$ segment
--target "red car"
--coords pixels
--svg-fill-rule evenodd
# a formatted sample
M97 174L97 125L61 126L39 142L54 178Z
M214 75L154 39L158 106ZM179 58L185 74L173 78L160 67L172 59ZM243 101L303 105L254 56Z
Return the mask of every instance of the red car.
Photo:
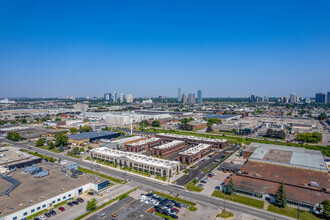
M62 207L57 208L61 211L65 211L65 209L66 208Z
M178 213L180 210L176 208L172 208Z
M209 174L208 177L213 177L213 175Z

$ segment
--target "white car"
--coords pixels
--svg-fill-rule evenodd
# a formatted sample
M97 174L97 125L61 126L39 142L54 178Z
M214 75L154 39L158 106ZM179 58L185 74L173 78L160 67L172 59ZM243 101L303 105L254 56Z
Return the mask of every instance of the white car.
M41 216L40 217L41 220L45 220L47 218L44 216L45 215Z

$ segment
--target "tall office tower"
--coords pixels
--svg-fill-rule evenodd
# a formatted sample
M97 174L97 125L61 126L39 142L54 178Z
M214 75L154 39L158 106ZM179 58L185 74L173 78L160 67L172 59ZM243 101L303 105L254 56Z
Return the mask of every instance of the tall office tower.
M120 97L120 103L121 103L125 102L125 98L123 93L121 93L119 99Z
M255 95L251 95L250 98L250 102L256 102L256 98Z
M330 91L328 91L327 94L327 103L330 104Z
M182 101L185 105L186 102L187 104L188 98L187 94L182 94Z
M315 102L318 103L326 103L326 94L322 93L316 93L315 98Z
M198 90L198 98L197 99L199 104L202 104L202 91L200 90Z
M132 94L127 94L126 97L126 102L129 103L133 103L133 98Z
M105 93L104 96L104 100L106 101L110 101L111 95L111 93Z
M178 88L178 101L177 99L178 103L182 102L181 88Z
M188 96L188 102L191 103L195 103L195 95L192 93L191 92Z
M118 99L117 101L117 93L115 92L113 92L112 97L113 102L116 103L117 103Z
M296 104L297 98L296 100L296 95L297 94L294 93L290 94L290 103L294 104L295 102Z

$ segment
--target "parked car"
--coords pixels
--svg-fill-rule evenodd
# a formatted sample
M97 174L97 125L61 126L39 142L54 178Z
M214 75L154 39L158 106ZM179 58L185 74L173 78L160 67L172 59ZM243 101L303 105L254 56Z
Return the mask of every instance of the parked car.
M51 217L51 214L48 212L47 212L43 214L47 217Z
M81 198L77 198L76 200L81 203L83 203L85 201Z
M75 205L71 202L69 202L66 204L70 206L71 207Z
M199 182L206 184L207 182L205 180L203 180Z
M54 210L50 210L50 214L54 216L57 214Z
M71 202L75 205L79 205L79 203L80 202L76 201Z
M201 187L204 187L204 184L200 184L197 186Z
M217 190L221 190L221 187L220 186L216 186L215 189Z
M57 208L61 211L65 211L65 209L66 208L62 207Z
M92 191L88 192L88 195L92 195L90 196L94 195L94 192L90 192Z

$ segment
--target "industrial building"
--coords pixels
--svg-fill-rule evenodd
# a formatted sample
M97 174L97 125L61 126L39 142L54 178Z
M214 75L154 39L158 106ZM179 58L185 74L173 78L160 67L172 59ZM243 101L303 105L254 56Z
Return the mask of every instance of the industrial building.
M6 146L4 147L0 147L0 173L3 173L11 169L15 168L19 168L32 165L33 164L40 163L42 160L42 158L20 151L18 148L10 146Z
M147 139L146 137L138 136L131 136L133 137L122 138L115 140L112 141L108 143L100 145L100 147L106 147L112 149L125 149L125 148L127 144L131 144L137 142Z
M0 179L0 210L3 214L0 218L2 220L12 220L25 219L29 216L34 214L42 210L51 208L58 203L69 200L87 191L91 190L98 191L108 186L109 186L109 180L90 174L86 174L80 175L76 178L72 178L69 170L60 165L45 163L37 166L48 171L48 175L37 179L33 174L21 172L24 170L18 170L10 173L10 177L8 176L2 175ZM9 193L10 197L6 195L1 195L1 192L9 189L11 182L19 183L15 188L11 188Z
M254 143L252 143L242 151L242 156L248 158L248 162L244 164L238 172L232 176L233 181L236 187L236 192L247 195L264 199L272 203L275 203L275 194L282 181L283 182L287 197L288 205L297 206L301 208L310 209L314 208L325 199L330 199L330 187L327 167L322 154L320 151L310 150L302 148Z
M184 141L180 141L176 140L159 146L156 146L151 149L152 153L152 155L157 156L165 157L172 154L176 153L184 149L185 147L185 143Z
M190 164L195 162L199 160L203 157L205 156L212 151L212 146L208 144L198 144L198 145L184 151L179 153L178 158L178 160L182 163Z
M113 150L103 147L95 149L91 150L91 156L93 159L97 159L120 165L118 167L129 167L141 171L147 171L153 175L157 175L171 177L178 173L179 169L180 163L176 161L171 161L152 157L144 155L139 153L119 151L120 150Z
M221 139L203 138L192 136L188 136L172 134L160 133L155 135L156 137L160 138L165 141L169 141L178 140L183 141L188 144L191 145L205 144L209 144L211 145L213 149L222 149L226 147L228 143L227 140Z
M125 151L132 152L137 152L139 153L144 152L148 150L150 150L155 146L157 146L161 144L162 142L160 138L150 138L148 139L140 140L140 141L128 144L124 147Z
M91 142L102 139L110 139L115 138L120 136L120 133L116 132L106 131L94 131L90 132L86 132L77 134L68 135L69 141L70 143L74 143L79 144Z

